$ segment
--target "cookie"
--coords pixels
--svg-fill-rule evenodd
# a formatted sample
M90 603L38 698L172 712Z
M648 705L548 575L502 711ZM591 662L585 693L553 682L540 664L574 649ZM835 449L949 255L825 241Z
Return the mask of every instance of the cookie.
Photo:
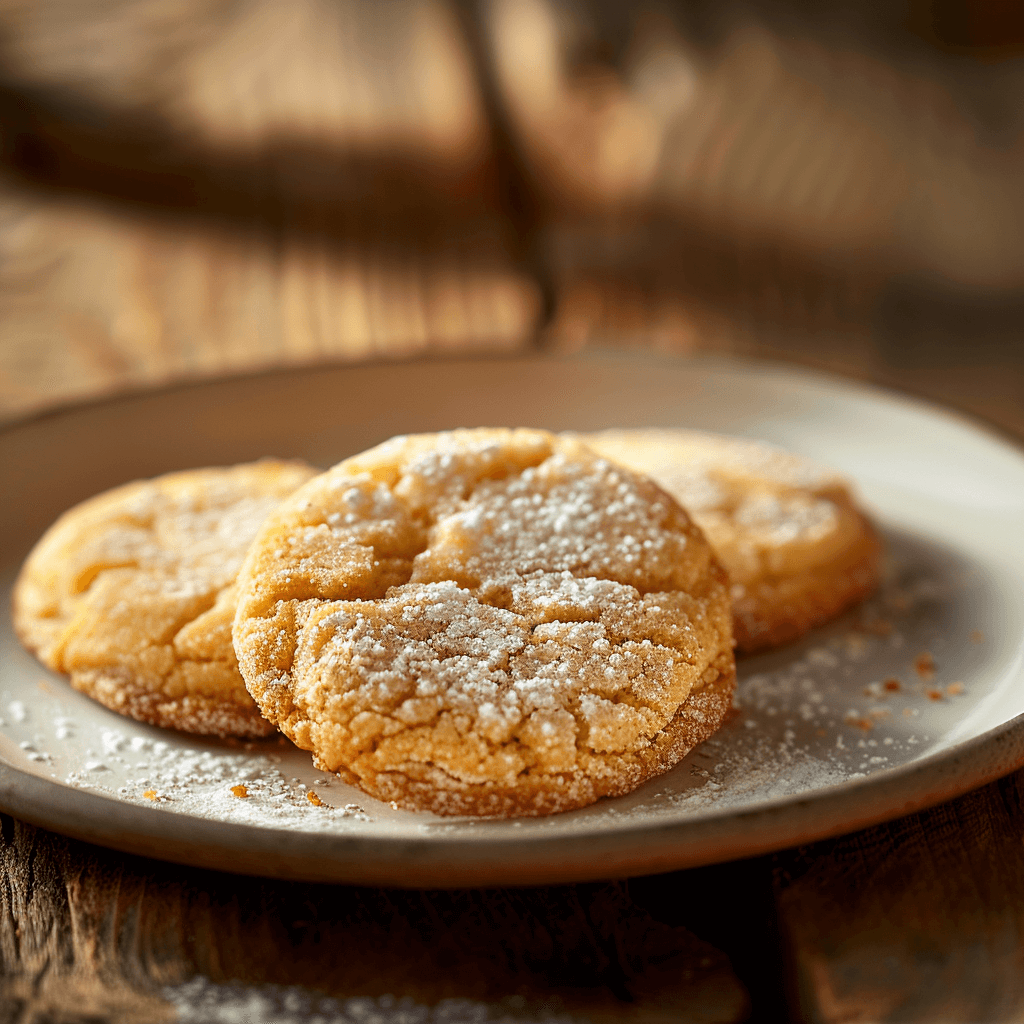
M650 480L612 465L576 442L535 430L480 429L398 438L341 463L295 492L263 526L240 573L234 640L242 675L265 715L299 746L311 750L318 768L334 772L381 800L438 813L507 817L569 810L629 790L670 767L720 725L730 706L735 674L726 577L703 537L680 507Z
M269 460L247 465L180 472L124 485L85 501L62 515L34 547L21 572L13 594L14 626L23 643L50 669L69 674L73 686L113 710L142 721L194 733L256 737L274 732L245 690L230 641L235 605L235 578L249 544L269 512L317 471L301 463Z
M855 502L846 479L807 460L764 443L688 430L612 430L580 437L599 454L652 477L684 506L704 533L730 576L738 650L748 652L771 648L795 640L810 629L828 621L871 593L879 583L881 546L877 534Z

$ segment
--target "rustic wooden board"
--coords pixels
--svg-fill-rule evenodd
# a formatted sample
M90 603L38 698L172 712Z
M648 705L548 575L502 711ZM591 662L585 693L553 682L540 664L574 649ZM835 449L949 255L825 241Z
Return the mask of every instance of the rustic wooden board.
M2 816L0 915L0 1001L17 1021L78 1021L145 1022L171 1019L170 987L198 974L218 986L230 983L237 1003L268 985L299 986L315 995L350 998L390 995L430 1007L446 999L466 999L523 1020L545 1010L596 1021L725 1023L745 1019L749 998L723 953L681 925L662 922L631 897L628 883L504 890L410 891L285 883L184 868L119 854L76 842Z
M1024 772L1018 772L947 804L845 837L776 856L774 875L780 930L790 968L791 992L802 1020L832 1024L843 1022L1018 1022L1024 1012L1024 853Z

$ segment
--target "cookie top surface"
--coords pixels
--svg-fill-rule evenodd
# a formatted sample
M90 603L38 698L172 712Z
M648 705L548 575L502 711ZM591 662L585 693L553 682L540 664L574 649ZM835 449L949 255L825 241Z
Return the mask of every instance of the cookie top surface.
M397 438L340 464L304 486L266 522L243 567L234 635L241 671L266 715L328 770L338 771L376 795L444 813L529 814L580 806L606 793L626 791L667 765L660 756L664 735L690 694L732 671L730 615L723 575L703 537L673 500L650 481L608 463L577 443L540 431L483 429Z
M765 443L689 430L611 430L579 437L598 453L616 462L650 475L682 504L704 532L730 577L737 614L737 638L741 649L754 649L787 641L837 613L872 589L877 581L879 545L875 533L854 502L849 483L841 475L814 462Z
M109 706L139 719L187 731L260 736L272 731L246 693L231 644L230 628L234 612L235 578L249 544L269 512L317 471L301 463L268 460L246 465L180 472L124 485L87 500L62 515L41 538L25 562L13 593L14 626L25 645L53 670L70 674L74 685Z

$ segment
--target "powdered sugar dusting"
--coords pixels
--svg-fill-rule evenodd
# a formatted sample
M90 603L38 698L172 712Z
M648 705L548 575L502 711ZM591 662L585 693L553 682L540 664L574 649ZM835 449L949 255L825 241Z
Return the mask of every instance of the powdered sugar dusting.
M336 777L314 769L308 754L280 741L262 741L245 746L158 730L117 716L69 689L65 681L42 671L11 635L9 622L1 622L0 757L32 775L165 814L234 822L319 836L354 832L367 837L443 841L449 836L499 839L530 834L566 834L660 821L681 823L749 809L865 779L938 751L972 723L1001 682L986 666L1002 664L989 577L943 548L890 533L891 567L879 596L839 622L784 650L740 661L739 709L726 725L674 769L628 795L565 814L501 822L447 818L398 810L368 797ZM533 593L534 604L557 614L563 587L576 588L576 582L558 576L549 588ZM605 595L596 591L585 599L573 588L570 597L588 607L608 607ZM925 681L914 668L923 651L931 656L933 676ZM233 795L234 786L245 786L246 797Z
M728 704L721 698L701 723L679 717L689 696L717 680L732 686L731 622L723 576L688 517L651 482L542 431L479 430L395 440L333 468L287 501L255 545L241 578L242 596L234 634L243 675L271 718L285 708L282 727L326 769L347 773L376 796L443 813L538 814L583 805L607 793L624 791L672 764L691 746L712 732Z
M249 544L269 512L316 471L303 464L268 460L226 468L188 471L123 485L75 506L54 523L30 553L16 589L13 611L20 635L46 666L70 674L75 687L126 716L196 733L260 736L270 732L245 690L231 645L230 626L234 610L234 581Z
M71 787L94 791L125 801L212 820L279 828L300 828L307 831L335 831L341 823L370 822L370 816L356 802L345 802L352 793L335 778L318 773L308 783L284 773L282 754L193 748L107 728L100 735L105 755L102 759L88 759L64 778Z
M557 451L538 466L527 466L521 473L498 480L482 479L462 501L439 500L439 511L448 506L435 520L428 549L416 557L412 582L449 578L454 553L462 573L494 581L542 572L571 572L574 576L617 580L660 590L672 577L670 568L686 547L686 536L667 527L671 520L666 504L639 491L632 479L605 462L595 466ZM419 499L419 467L416 463L395 489ZM666 569L656 581L648 578L661 562ZM465 465L460 465L464 480L468 475Z
M201 976L184 984L164 988L162 994L173 1006L180 1021L207 1024L351 1024L516 1024L523 1021L532 1024L572 1024L577 1018L528 1003L523 997L513 996L492 1004L465 998L447 998L429 1006L408 997L397 998L391 995L341 998L328 997L298 986L214 984Z
M842 478L796 456L765 445L736 438L685 431L609 431L583 437L599 453L650 475L691 513L730 575L739 650L746 651L769 648L796 639L810 628L827 621L871 592L877 582L878 548L873 531L855 505L849 485Z

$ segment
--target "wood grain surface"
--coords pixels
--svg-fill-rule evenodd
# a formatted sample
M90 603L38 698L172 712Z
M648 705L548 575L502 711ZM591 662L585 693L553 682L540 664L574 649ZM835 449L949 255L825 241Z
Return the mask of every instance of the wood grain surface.
M600 1021L729 1022L745 1019L749 999L724 954L677 922L660 920L632 899L626 882L538 889L437 891L384 890L277 882L165 865L106 851L48 833L2 816L4 846L0 949L4 965L0 997L9 1009L8 1020L23 1022L146 1021L172 1019L182 983L199 974L223 1007L242 1007L256 994L272 1004L281 987L299 988L308 1007L324 996L343 1000L393 998L427 1009L458 999L504 1019L530 1020L544 1014Z
M2 888L0 892L0 1000L10 1021L71 1024L87 1021L203 1020L187 982L200 979L202 995L226 1012L256 999L281 1013L290 995L297 1022L331 998L342 1022L346 1000L393 998L425 1009L462 999L465 1011L527 1021L546 1014L593 1021L677 1021L804 1020L818 1022L1019 1021L1024 1000L1021 965L1024 916L1024 854L1020 845L1024 773L1018 773L948 804L836 840L749 861L613 883L531 889L414 892L314 885L238 877L159 863L102 850L2 817Z
M1020 840L1024 823L1024 774L1018 772L951 803L852 835L778 856L774 872L780 931L792 972L793 995L799 1018L811 1021L958 1021L1003 1022L1020 1020L1024 1009L1024 849Z
M31 6L8 0L0 5L0 309L0 417L38 408L42 396L59 401L130 386L319 359L395 357L450 349L505 350L528 345L542 311L539 286L523 266L522 243L502 198L497 160L471 53L452 7L432 0L403 0L382 6L361 2L243 0L232 4L201 0L143 4L49 0Z

